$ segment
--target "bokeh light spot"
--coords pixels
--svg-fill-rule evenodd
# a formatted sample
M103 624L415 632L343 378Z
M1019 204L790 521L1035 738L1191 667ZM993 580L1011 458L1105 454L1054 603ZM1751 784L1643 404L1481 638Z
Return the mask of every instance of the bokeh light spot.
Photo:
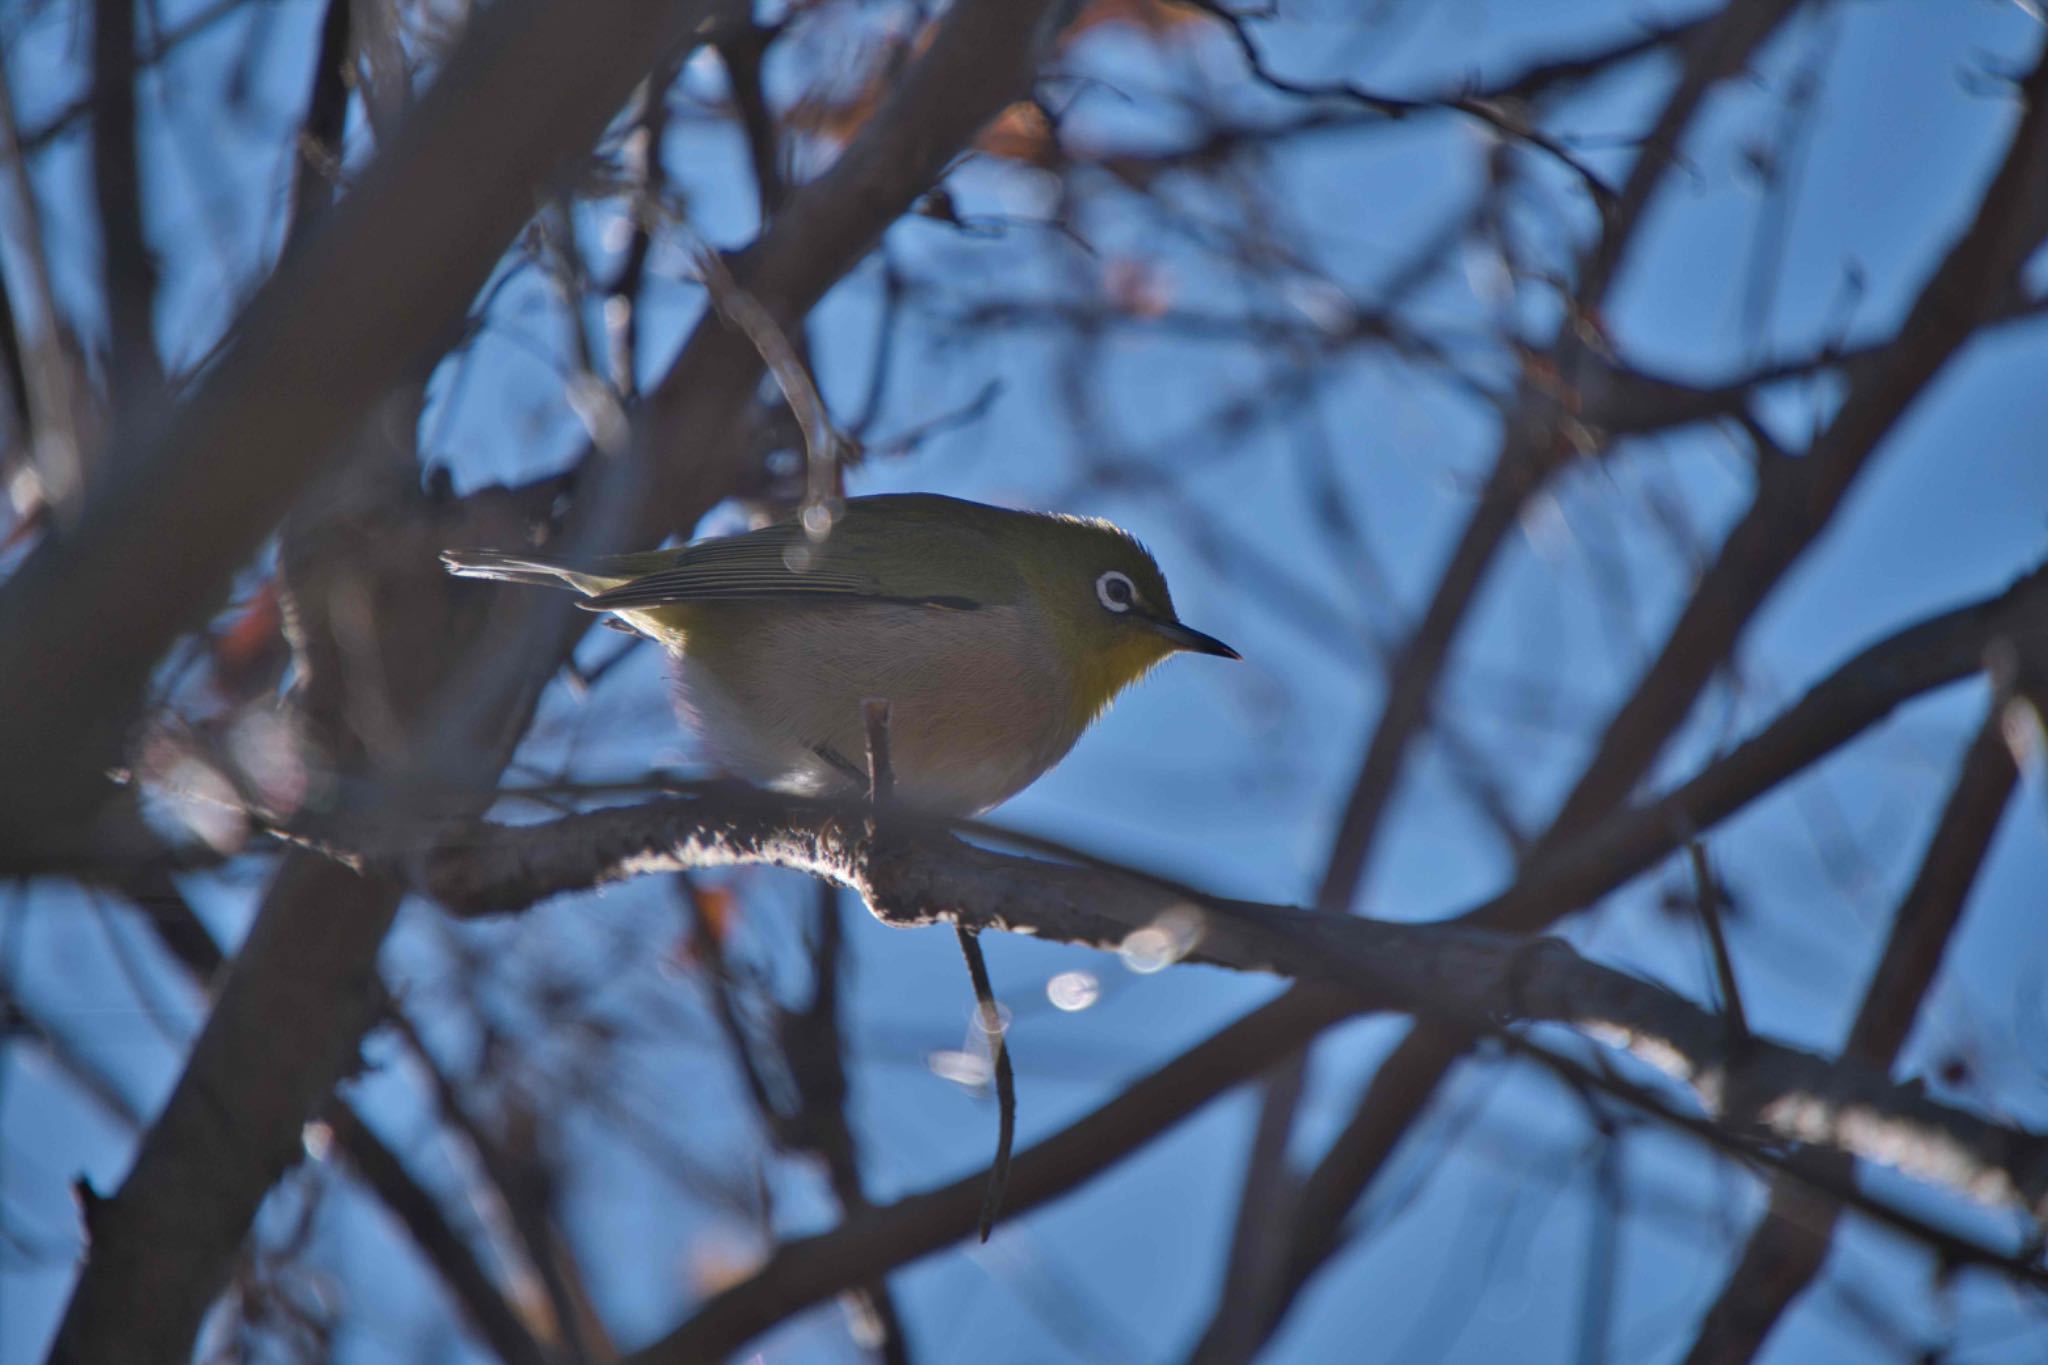
M1059 1010L1071 1013L1086 1010L1096 1003L1100 996L1101 988L1098 978L1091 972L1075 970L1058 973L1049 980L1046 989L1048 999Z

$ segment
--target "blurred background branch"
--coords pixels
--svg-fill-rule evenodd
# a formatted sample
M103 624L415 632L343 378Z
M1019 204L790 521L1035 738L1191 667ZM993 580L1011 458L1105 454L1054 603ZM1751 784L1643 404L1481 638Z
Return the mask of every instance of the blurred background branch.
M2041 1359L2048 940L2039 930L2048 467L2039 458L2048 86L2036 7L1788 0L1514 7L1019 0L442 4L432 0L19 0L0 16L0 978L0 1358L349 1360L956 1359L1002 1341L1041 1359L1328 1360L1373 1340L1403 1360ZM864 843L865 818L731 789L675 718L655 654L548 595L447 580L448 546L585 554L749 527L813 498L913 488L1112 517L1150 541L1189 614L1245 650L1239 672L1160 675L990 825ZM1018 1157L988 1246L961 1255L983 1198L994 1062L947 936L897 932L941 920L978 931L1005 1037L1017 1037ZM763 343L804 394L800 422L770 384Z

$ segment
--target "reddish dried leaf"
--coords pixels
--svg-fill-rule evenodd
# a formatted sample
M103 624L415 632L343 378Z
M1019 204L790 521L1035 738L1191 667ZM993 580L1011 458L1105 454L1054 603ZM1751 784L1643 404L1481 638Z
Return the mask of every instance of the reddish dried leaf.
M984 130L975 143L976 149L988 156L1038 166L1050 166L1055 159L1056 142L1052 126L1041 108L1027 101L1020 101L1010 105Z
M1168 311L1172 298L1171 282L1163 271L1153 263L1134 257L1115 257L1104 264L1103 287L1111 306L1124 315L1144 319L1158 318Z
M231 625L213 639L211 646L215 686L225 697L239 696L247 679L262 672L284 646L281 606L274 582L266 581L249 600Z
M1094 28L1106 25L1121 24L1138 30L1156 40L1178 38L1188 30L1203 23L1207 17L1201 10L1170 0L1091 0L1082 10L1063 36L1067 42Z

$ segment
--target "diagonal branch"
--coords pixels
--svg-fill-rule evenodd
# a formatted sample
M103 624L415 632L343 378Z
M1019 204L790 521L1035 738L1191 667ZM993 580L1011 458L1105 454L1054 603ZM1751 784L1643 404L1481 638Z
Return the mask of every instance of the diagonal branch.
M1997 699L1969 747L1915 878L1894 914L1891 934L1849 1033L1844 1055L1878 1070L1893 1066L1960 919L2018 776L2001 724L2002 704ZM1795 1180L1773 1181L1769 1204L1716 1300L1707 1310L1687 1359L1693 1365L1733 1365L1753 1358L1788 1306L1817 1276L1830 1247L1840 1208Z
M1764 462L1751 508L1731 531L1631 698L1616 714L1530 863L1540 869L1566 840L1581 835L1621 804L1652 764L1767 597L1823 530L1894 425L1984 323L2010 300L2020 268L2048 225L2048 57L2021 84L2026 104L2002 160L1969 225L1930 274L1892 342L1856 371L1842 405L1802 460ZM1381 1166L1464 1049L1455 1037L1425 1025L1395 1050L1362 1095L1343 1139L1356 1145L1349 1151L1332 1150L1323 1164L1348 1173L1342 1185L1326 1184L1325 1218L1340 1217ZM1469 912L1460 922L1497 929L1538 930L1587 902L1510 901ZM1304 1240L1329 1246L1327 1227L1304 1230ZM1305 1274L1321 1261L1296 1256ZM1294 1280L1289 1300L1306 1280Z
M328 1115L336 1141L359 1178L404 1225L424 1259L440 1275L452 1297L493 1352L511 1365L548 1365L550 1356L487 1274L473 1250L449 1222L435 1196L414 1178L400 1157L368 1127L354 1109L338 1101Z
M715 1296L667 1336L626 1358L627 1365L686 1365L729 1357L749 1340L807 1307L892 1268L945 1248L971 1234L984 1200L986 1180L977 1172L938 1189L913 1194L855 1217L828 1233L782 1243L755 1275ZM1254 1011L1157 1070L1133 1082L1103 1106L1023 1152L1014 1164L1005 1198L1012 1215L1020 1215L1067 1193L1269 1065L1271 1057L1303 1045L1321 1029L1352 1013L1338 993L1315 990Z
M1415 736L1423 731L1450 651L1488 571L1530 497L1540 489L1569 447L1558 434L1581 419L1576 382L1558 383L1556 377L1606 373L1575 328L1565 326L1556 334L1552 367L1526 366L1496 460L1422 619L1391 670L1386 698L1333 838L1317 905L1336 912L1352 904ZM1283 1259L1300 1259L1279 1244L1287 1237L1319 1243L1320 1233L1287 1228L1290 1204L1284 1161L1302 1079L1299 1060L1276 1071L1264 1102L1241 1196L1225 1290L1195 1355L1202 1361L1247 1359L1271 1330L1298 1286L1276 1284ZM1725 8L1690 36L1684 68L1618 196L1597 195L1604 219L1581 289L1581 307L1596 314L1607 283L1636 241L1645 209L1671 170L1679 139L1692 124L1708 92L1736 73L1795 7L1795 0ZM1372 1125L1373 1150L1383 1155L1406 1124L1395 1107L1375 1105L1369 1119L1362 1102L1357 1122ZM1427 1071L1439 1073L1461 1049L1453 1040L1436 1038ZM1361 1179L1368 1178L1379 1158L1352 1158ZM1343 1214L1324 1210L1298 1215L1312 1221ZM1236 31L1251 60L1257 60L1241 27Z
M881 1268L893 1268L954 1244L969 1233L978 1199L978 1183L971 1177L885 1205L830 1232L785 1243L754 1276L715 1295L679 1328L627 1358L628 1365L675 1365L726 1356L760 1333ZM1018 1160L1013 1202L1020 1211L1047 1203L1077 1187L1255 1073L1266 1054L1303 1047L1318 1031L1348 1014L1341 994L1320 988L1263 1006L1132 1085L1102 1107L1026 1151ZM2038 1284L2045 1273L2004 1253L1956 1237L1829 1178L1795 1159L1753 1150L1746 1156L1814 1182L1908 1235L1920 1238L1957 1264L1988 1264ZM1604 1090L1700 1140L1729 1151L1725 1137L1704 1121L1673 1113L1643 1088L1523 1044L1523 1048L1582 1088Z
M237 320L235 340L160 430L136 432L109 460L123 475L103 488L71 534L44 542L0 590L0 749L9 755L11 776L0 796L6 862L46 866L92 842L89 819L113 794L103 774L115 765L150 671L176 637L195 623L367 411L447 334L531 209L542 180L588 149L645 69L682 39L703 5L633 3L628 0L514 0L483 12L406 129L317 233L266 285ZM205 516L161 517L164 508L204 509Z
M1680 75L1640 148L1626 180L1610 205L1603 230L1582 267L1575 304L1584 313L1597 317L1635 239L1638 228L1677 157L1681 141L1694 125L1708 95L1723 82L1737 76L1798 8L1801 0L1734 0L1723 7L1692 39Z
M1797 772L1818 763L1916 697L1979 673L2000 641L2011 639L2035 644L2048 638L2048 563L2025 574L2002 594L1938 614L1905 628L1863 650L1829 673L1761 730L1667 794L1617 813L1533 863L1508 890L1465 913L1474 922L1548 923L1646 871L1679 848L1694 832L1710 829Z

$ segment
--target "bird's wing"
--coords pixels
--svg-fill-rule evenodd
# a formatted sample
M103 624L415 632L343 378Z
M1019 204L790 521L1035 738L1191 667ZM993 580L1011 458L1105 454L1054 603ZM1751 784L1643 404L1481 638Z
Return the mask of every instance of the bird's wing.
M913 573L911 583L894 582L886 589L871 570L880 535L895 534L856 515L845 518L822 542L815 542L795 523L779 523L737 536L704 541L673 553L666 565L585 599L580 605L595 610L629 610L676 603L805 598L855 598L961 608L982 605L978 597L921 582L925 575ZM915 535L933 535L933 528L919 527Z

